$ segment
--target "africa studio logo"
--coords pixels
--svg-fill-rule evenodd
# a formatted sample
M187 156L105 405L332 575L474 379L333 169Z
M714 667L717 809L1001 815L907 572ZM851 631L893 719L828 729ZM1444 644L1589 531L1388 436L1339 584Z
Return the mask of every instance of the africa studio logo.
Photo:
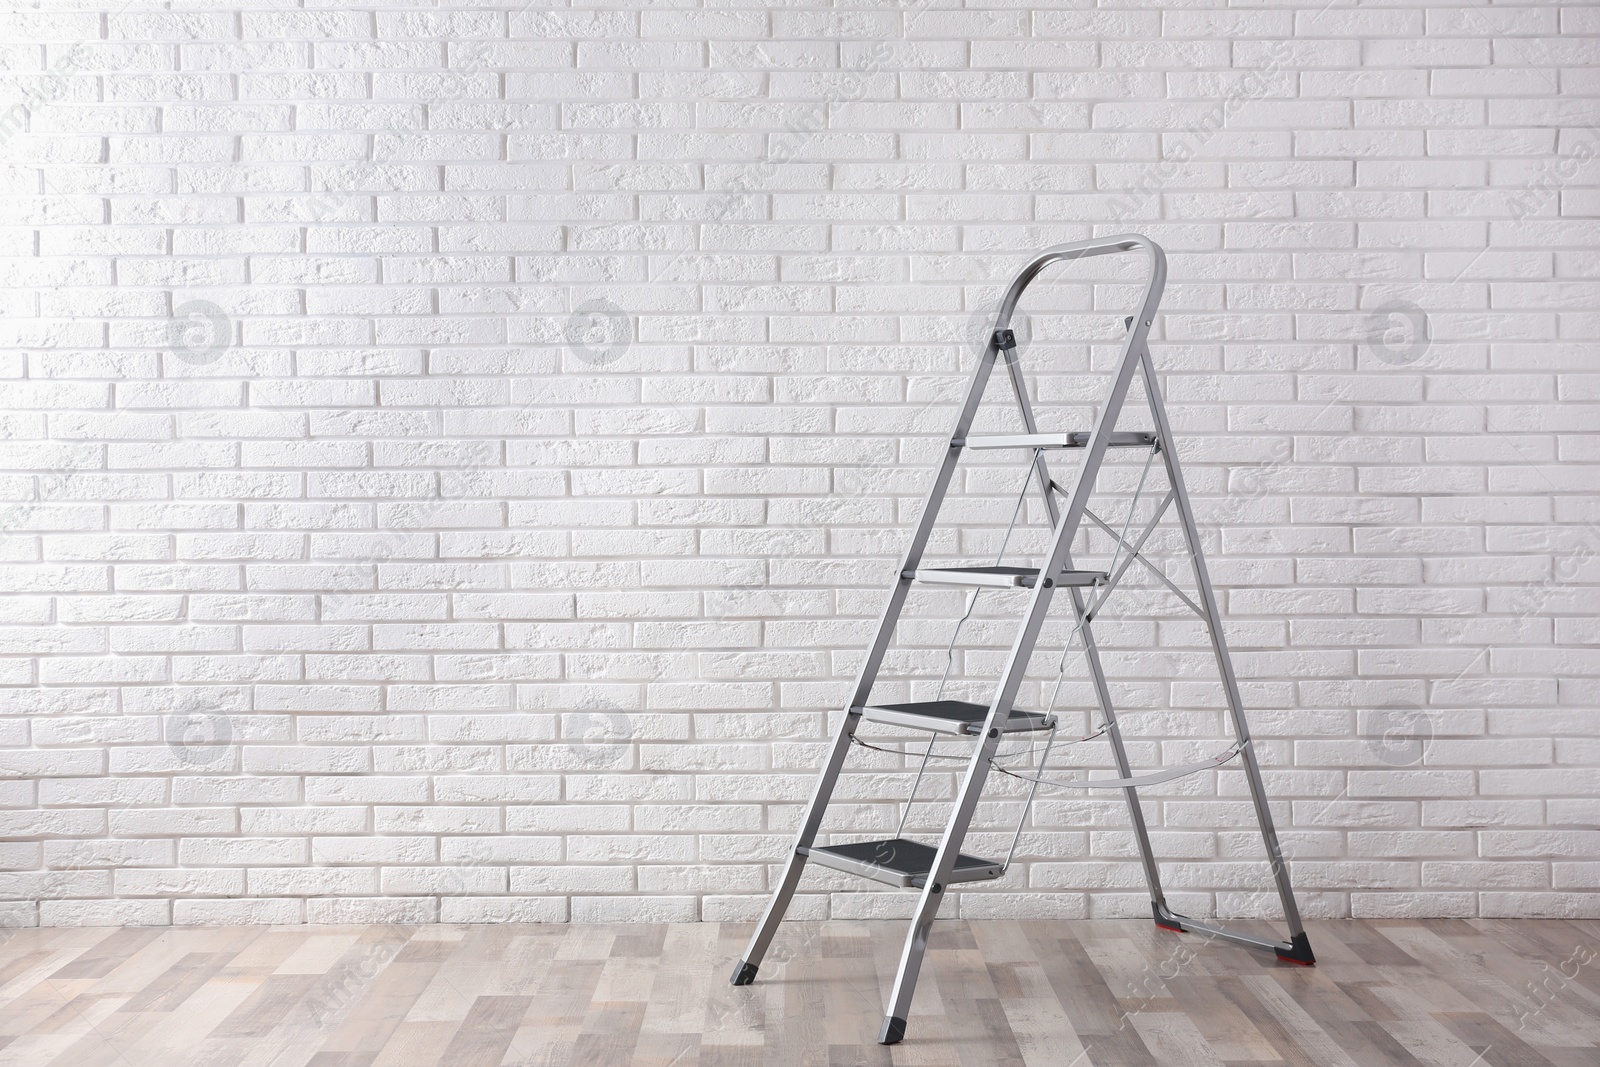
M627 352L633 340L632 321L622 308L608 299L602 297L589 300L578 306L568 318L563 331L564 339L574 355L595 366L602 366L614 362Z
M192 365L201 366L215 362L232 345L232 321L219 305L211 301L197 299L184 302L175 306L168 327L167 348L179 359Z
M619 713L587 711L563 717L563 733L575 765L588 770L619 769L630 760L632 739L629 720Z
M1371 709L1366 716L1365 742L1374 759L1379 763L1391 767L1403 767L1421 764L1433 739L1433 724L1428 715L1415 704L1404 702L1398 704Z
M228 756L233 738L231 719L226 715L188 713L169 716L165 724L165 737L168 748L180 762L192 767L209 767L222 762Z
M1408 366L1421 358L1431 345L1428 316L1415 304L1402 299L1386 303L1372 312L1365 321L1362 340L1377 359L1393 366Z
M987 344L994 330L999 306L998 301L991 301L971 313L963 327L963 339L970 348L977 348ZM1012 330L1019 355L1027 348L1032 336L1031 318L1026 311L1018 309L1013 312L1008 328Z

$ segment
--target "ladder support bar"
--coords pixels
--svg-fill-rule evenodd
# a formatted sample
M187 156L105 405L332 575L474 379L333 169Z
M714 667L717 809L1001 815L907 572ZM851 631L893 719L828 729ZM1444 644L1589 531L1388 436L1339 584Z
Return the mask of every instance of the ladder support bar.
M1129 557L1119 568L1114 578L1109 581L1096 601L1090 608L1090 619L1098 614L1100 606L1110 594L1128 566L1137 558L1147 569L1196 614L1203 618L1207 617L1205 611L1167 576L1139 551L1145 540L1154 529L1168 505L1175 498L1171 491L1132 550ZM1125 547L1127 543L1120 535L1096 515L1086 510L1084 515Z
M1172 500L1173 496L1170 490L1131 547L1125 539L1089 509L1084 514L1103 530L1112 535L1122 547L1128 549L1129 555L1109 577L1096 599L1089 607L1088 616L1091 620L1098 612L1099 607L1112 593L1131 564L1137 559L1149 566L1149 562L1140 553L1143 545L1159 524Z

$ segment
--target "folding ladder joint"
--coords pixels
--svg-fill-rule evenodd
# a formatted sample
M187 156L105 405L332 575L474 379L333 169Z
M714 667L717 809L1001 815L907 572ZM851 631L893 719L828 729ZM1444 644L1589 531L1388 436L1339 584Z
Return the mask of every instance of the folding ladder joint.
M1010 351L1016 348L1014 331L1010 329L996 329L993 334L993 342L996 348L1001 351Z

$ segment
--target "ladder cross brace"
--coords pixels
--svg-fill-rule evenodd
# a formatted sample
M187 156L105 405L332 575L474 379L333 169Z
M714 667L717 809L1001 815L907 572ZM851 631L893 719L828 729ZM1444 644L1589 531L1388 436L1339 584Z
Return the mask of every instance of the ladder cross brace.
M1101 529L1116 539L1121 546L1129 547L1130 555L1106 582L1095 604L1090 606L1089 615L1091 620L1098 612L1099 607L1115 588L1128 567L1137 559L1142 564L1189 608L1202 618L1206 617L1205 611L1198 605L1158 567L1140 552L1145 541L1157 525L1174 498L1174 493L1170 492L1133 546L1129 546L1123 537L1092 512L1086 511L1085 515Z

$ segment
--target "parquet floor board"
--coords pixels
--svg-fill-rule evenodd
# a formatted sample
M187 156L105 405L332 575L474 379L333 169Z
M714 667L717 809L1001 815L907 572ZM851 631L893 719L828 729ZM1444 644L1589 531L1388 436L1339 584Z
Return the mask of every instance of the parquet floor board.
M1591 920L1389 920L1314 923L1317 968L1298 968L1204 935L1171 935L1135 920L942 921L934 930L905 1042L889 1048L874 1042L905 929L901 922L797 922L785 925L753 987L726 984L749 928L738 924L549 925L13 930L0 937L0 1067L931 1067L1593 1067L1600 1062L1600 924Z

